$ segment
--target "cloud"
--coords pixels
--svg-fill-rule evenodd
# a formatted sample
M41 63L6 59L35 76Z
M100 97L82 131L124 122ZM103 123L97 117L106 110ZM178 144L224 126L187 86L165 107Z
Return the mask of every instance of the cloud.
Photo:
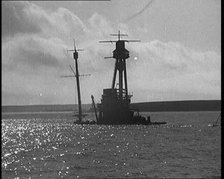
M15 30L5 36L2 46L2 59L3 69L2 74L3 84L2 88L3 94L3 104L23 104L25 100L27 104L40 103L73 103L71 96L74 96L74 90L75 86L74 79L69 80L60 78L61 75L66 75L71 73L69 70L68 65L73 63L72 54L68 54L66 50L72 48L72 38L78 36L86 42L81 45L86 48L87 56L83 55L82 63L91 71L93 71L93 75L100 79L101 75L97 72L107 71L107 69L95 64L99 58L99 54L103 55L102 50L98 51L100 47L95 45L97 43L95 33L105 25L109 26L106 20L98 14L94 14L90 20L89 19L88 30L81 20L77 16L66 9L60 7L56 12L47 11L32 3L14 2L10 2L8 6L11 11L11 15L15 23ZM26 31L35 23L37 29ZM20 29L20 20L27 25ZM106 34L105 30L100 32L98 37L102 37L102 33ZM14 26L6 26L5 29L13 28ZM43 93L42 98L38 95ZM90 58L91 66L88 63ZM81 79L81 83L86 80ZM97 80L93 80L97 85ZM10 94L15 97L15 98L10 97ZM25 96L29 96L30 97L22 98Z
M147 9L148 9L153 2L155 0L152 0L148 2L141 10L127 18L125 21L126 22L131 20L140 15Z
M67 57L66 54L65 50L66 46L60 39L54 38L48 38L48 39L33 35L27 35L23 36L15 36L6 42L3 43L2 48L2 63L4 66L3 70L7 70L8 71L7 67L12 67L11 71L12 70L16 70L19 71L19 69L14 69L22 66L24 68L20 68L20 71L30 67L32 67L38 70L42 68L44 66L53 67L55 68L63 66L63 63Z
M79 18L75 14L64 8L60 8L55 11L46 10L32 3L20 1L16 2L8 2L4 1L2 9L3 18L2 27L3 31L2 32L3 38L9 36L16 35L14 34L22 33L27 35L29 33L34 34L41 34L41 36L50 37L56 37L60 38L64 40L70 40L75 34L75 37L84 35L86 30L87 30L85 26Z
M166 43L157 40L146 43L132 45L131 49L134 53L138 55L139 60L134 62L136 65L131 66L131 64L128 66L130 67L129 72L130 82L129 80L130 87L135 88L136 85L137 87L145 90L145 93L141 97L144 101L144 95L147 96L147 94L156 92L160 91L167 95L160 99L162 100L183 99L220 99L221 89L221 71L220 67L221 63L221 56L214 52L210 51L202 52L198 52L191 49L185 47L179 43L170 42ZM168 94L173 92L183 95L174 97ZM153 100L159 100L160 96L156 96Z
M30 4L30 7L25 9L25 15L30 18L29 19L30 22L34 22L39 25L41 29L43 34L47 36L55 37L55 36L65 40L71 39L71 37L80 35L84 35L86 28L85 26L79 18L79 17L72 13L68 10L64 8L60 8L56 10L58 11L53 12L51 11L47 11L34 4Z
M40 31L40 29L37 24L33 23L35 22L30 22L28 18L24 13L24 9L28 8L29 7L29 3L25 2L13 2L3 1L2 4L2 35L3 39L5 37L14 35L18 33L35 33Z
M2 34L4 38L2 44L2 90L3 104L54 104L73 103L77 100L75 86L75 79L63 79L59 77L62 75L67 75L71 74L68 65L73 63L72 54L67 53L66 49L71 49L73 44L73 38L76 38L78 48L84 48L85 51L79 53L79 64L80 74L91 74L91 76L81 78L82 99L83 103L91 103L90 95L93 94L98 103L102 94L103 88L110 88L111 86L114 67L114 59L103 59L104 56L111 56L114 49L114 44L101 44L97 42L100 40L106 40L110 38L108 35L117 31L110 21L98 13L94 13L85 23L75 14L64 8L60 8L55 11L46 10L30 2L9 2L4 4L8 9L3 16L6 20L9 15L14 25L9 25L3 24L4 33ZM199 52L184 46L180 43L176 42L170 42L166 43L158 40L154 40L149 42L128 44L126 46L130 53L131 58L127 60L127 64L129 91L134 91L133 101L169 100L182 99L220 99L220 66L221 60L220 55L213 51ZM119 24L123 34L127 32L132 36L127 24ZM139 60L133 60L136 55Z
M110 34L113 29L110 23L103 17L99 14L95 12L88 21L90 26L88 27L90 27L90 31L95 33L94 34L95 38L99 37L103 38L101 37L107 37L109 33Z

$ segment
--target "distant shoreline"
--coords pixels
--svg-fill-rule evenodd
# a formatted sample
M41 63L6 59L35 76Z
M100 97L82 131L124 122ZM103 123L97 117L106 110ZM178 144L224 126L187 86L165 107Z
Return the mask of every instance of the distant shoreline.
M130 107L133 109L139 109L140 112L156 112L183 111L221 111L221 100L190 100L186 101L166 101L152 102L132 103ZM77 111L77 105L71 104L60 105L56 104L58 105L24 105L18 106L14 105L2 106L2 113L21 112L62 112ZM91 110L92 104L83 104L82 107L84 112L90 112Z
M60 113L71 113L75 111L24 111L26 112L22 111L15 111L17 112L12 111L10 112L3 112L1 113L5 115L16 114L49 114L53 113L51 114Z

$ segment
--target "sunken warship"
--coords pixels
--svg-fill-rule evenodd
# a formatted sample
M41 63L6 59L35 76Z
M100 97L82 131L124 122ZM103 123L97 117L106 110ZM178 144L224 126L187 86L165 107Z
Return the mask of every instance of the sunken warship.
M91 96L92 100L93 108L95 113L96 121L82 121L81 98L80 91L79 76L77 60L78 58L78 53L76 49L74 51L74 58L76 66L76 78L77 84L79 112L78 116L78 120L73 123L78 124L88 124L111 125L132 125L130 124L153 125L166 124L166 122L150 122L150 115L146 118L140 115L138 109L131 109L130 105L132 96L128 92L127 72L126 65L126 61L129 57L129 51L125 47L125 42L140 42L140 40L125 40L120 38L123 36L128 36L125 34L121 34L119 30L117 34L110 34L113 36L117 36L119 40L100 41L100 43L115 43L116 47L113 52L113 57L103 57L106 58L111 58L115 59L115 64L111 88L103 89L103 95L102 93L101 103L97 104L97 107L95 104L93 95ZM117 89L115 86L116 78L119 83L116 83Z

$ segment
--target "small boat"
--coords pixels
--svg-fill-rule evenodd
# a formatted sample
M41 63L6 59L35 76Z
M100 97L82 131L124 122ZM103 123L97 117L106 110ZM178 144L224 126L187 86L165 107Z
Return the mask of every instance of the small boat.
M97 124L96 121L92 120L81 121L78 120L74 121L73 125L74 124L79 124L84 125L88 125L93 124L91 125Z
M148 125L163 125L167 123L163 121L164 122L156 122L158 121L152 122L150 119L150 114L147 118Z
M212 124L212 127L216 127L220 125L217 124Z
M221 116L221 113L220 113L215 123L212 124L212 127L215 127L219 126L218 122Z
M151 122L147 125L161 125L166 124L166 122Z

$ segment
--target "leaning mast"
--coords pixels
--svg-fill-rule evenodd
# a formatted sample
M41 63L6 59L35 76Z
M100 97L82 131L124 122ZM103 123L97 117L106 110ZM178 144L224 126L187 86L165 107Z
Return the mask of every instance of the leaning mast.
M77 87L78 99L78 109L79 113L78 114L79 122L83 121L82 120L82 112L81 101L80 86L79 78L80 74L79 76L78 65L78 51L82 51L82 49L76 49L75 42L74 40L74 50L67 50L69 51L73 51L73 57L75 61L75 65L76 73L74 72L72 68L71 68L76 78Z

